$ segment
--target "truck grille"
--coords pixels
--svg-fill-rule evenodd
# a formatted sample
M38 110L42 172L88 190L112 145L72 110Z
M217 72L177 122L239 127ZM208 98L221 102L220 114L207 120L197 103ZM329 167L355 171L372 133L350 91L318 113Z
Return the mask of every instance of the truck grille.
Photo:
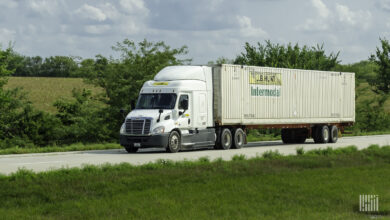
M126 133L131 134L138 135L145 134L149 134L150 132L151 119L127 119L126 122Z

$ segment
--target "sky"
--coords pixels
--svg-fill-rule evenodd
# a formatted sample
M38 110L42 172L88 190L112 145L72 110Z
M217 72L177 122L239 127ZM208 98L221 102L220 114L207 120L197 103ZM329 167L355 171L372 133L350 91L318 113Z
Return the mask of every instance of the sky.
M162 41L174 48L178 48L184 45L188 46L189 54L185 57L193 59L192 64L205 64L220 57L232 59L244 51L245 42L252 44L263 43L266 39L274 43L285 44L289 43L312 46L323 44L327 53L339 51L341 63L352 63L367 59L380 44L379 38L390 38L390 0L222 0L116 0L112 1L96 0L0 0L0 43L3 49L12 42L15 51L24 55L46 57L55 55L76 56L91 58L98 54L117 57L117 53L110 48L126 38L136 42L146 39L153 42Z

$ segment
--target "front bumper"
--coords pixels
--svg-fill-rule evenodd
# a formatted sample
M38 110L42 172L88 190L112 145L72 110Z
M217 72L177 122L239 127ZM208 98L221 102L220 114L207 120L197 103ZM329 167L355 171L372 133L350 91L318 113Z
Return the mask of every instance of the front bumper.
M165 148L168 146L168 142L169 134L158 134L160 135L142 136L132 136L120 135L120 144L123 146L134 146L134 144L135 143L139 143L141 148L161 147ZM139 147L137 146L135 146L135 147Z

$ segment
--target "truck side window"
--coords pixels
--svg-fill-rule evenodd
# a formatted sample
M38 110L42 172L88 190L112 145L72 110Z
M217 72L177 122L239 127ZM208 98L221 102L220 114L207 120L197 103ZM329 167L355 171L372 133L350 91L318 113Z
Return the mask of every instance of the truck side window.
M179 109L184 109L183 105L181 104L183 104L183 100L187 100L187 104L188 102L188 95L181 95L179 99L178 108Z

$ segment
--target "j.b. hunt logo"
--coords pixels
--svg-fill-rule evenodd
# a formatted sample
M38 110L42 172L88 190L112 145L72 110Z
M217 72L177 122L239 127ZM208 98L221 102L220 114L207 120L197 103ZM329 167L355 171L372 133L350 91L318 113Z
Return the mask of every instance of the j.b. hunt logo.
M254 71L250 73L249 79L249 83L251 86L251 96L266 96L279 97L281 94L281 88L282 82L281 75L282 74L278 73L256 72Z

